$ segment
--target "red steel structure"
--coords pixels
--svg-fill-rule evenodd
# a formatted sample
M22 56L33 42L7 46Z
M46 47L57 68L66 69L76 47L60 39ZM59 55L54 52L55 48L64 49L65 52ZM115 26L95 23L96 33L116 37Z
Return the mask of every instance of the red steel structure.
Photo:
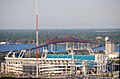
M38 48L38 17L37 4L37 0L36 1L36 60L38 60L38 51L39 53Z

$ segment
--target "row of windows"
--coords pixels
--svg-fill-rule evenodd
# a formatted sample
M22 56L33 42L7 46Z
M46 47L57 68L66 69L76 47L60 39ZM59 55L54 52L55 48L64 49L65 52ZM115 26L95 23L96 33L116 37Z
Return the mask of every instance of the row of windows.
M35 63L35 61L29 61L31 60L27 61L6 61L6 63L12 64L10 63L17 64L29 63L33 63L31 62ZM44 61L38 61L41 63L47 62L46 63L52 62L50 63L54 62L65 63L70 63L71 61L58 60L57 61L53 60L54 61L48 60L50 61L46 61L42 60Z

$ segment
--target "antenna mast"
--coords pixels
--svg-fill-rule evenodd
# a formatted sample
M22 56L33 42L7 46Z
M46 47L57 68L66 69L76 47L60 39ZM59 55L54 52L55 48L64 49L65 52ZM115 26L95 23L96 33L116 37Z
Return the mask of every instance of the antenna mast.
M36 60L38 60L38 51L39 53L38 48L38 11L37 4L37 0L36 1Z
M38 78L38 51L39 53L38 46L38 11L37 4L37 0L36 1L36 78Z

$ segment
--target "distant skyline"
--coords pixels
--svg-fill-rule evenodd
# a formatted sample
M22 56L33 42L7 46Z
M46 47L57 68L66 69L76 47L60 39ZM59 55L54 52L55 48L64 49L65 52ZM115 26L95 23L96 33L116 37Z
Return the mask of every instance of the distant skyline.
M39 22L39 29L82 29L105 28L120 28L120 0L38 0L38 4ZM0 0L0 29L35 29L35 0Z

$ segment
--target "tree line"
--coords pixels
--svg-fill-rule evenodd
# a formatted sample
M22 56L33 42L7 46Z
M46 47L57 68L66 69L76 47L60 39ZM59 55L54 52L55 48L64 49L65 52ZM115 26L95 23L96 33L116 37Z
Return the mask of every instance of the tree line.
M39 32L39 43L43 43L46 40L52 37L53 36L57 36L58 38L62 38L68 35L72 35L74 37L80 39L92 40L93 42L100 41L101 43L104 42L104 39L106 36L108 36L112 42L116 43L120 43L120 29L40 29ZM9 42L15 42L17 41L23 43L21 44L31 43L35 43L35 32L36 34L35 30L27 30L19 29L21 30L15 29L17 30L0 30L0 42L4 42L2 41ZM103 38L103 39L97 39L95 38L99 36Z

